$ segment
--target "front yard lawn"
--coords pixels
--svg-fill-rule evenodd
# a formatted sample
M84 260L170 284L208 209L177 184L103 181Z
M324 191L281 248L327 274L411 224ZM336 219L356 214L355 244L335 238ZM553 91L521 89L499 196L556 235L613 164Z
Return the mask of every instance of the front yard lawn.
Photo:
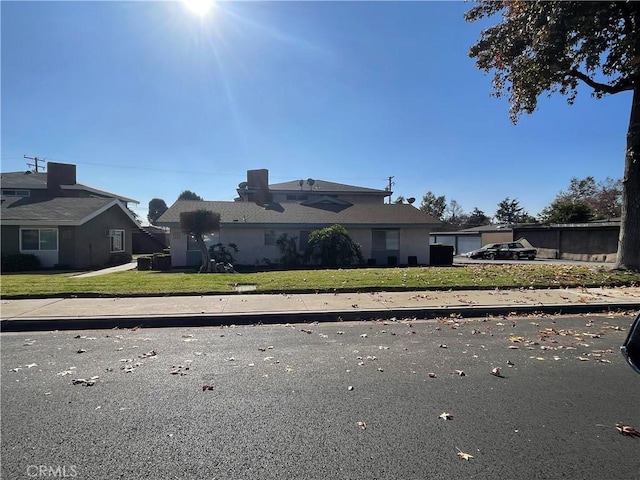
M611 286L640 284L640 273L611 270L596 266L546 265L475 265L458 267L365 268L359 269L274 271L257 273L215 274L204 274L177 272L132 271L82 278L73 278L71 273L2 274L0 291L3 298L11 298L33 296L43 297L70 296L110 296L210 294L233 293L238 285L255 285L255 291L259 293L327 292L356 291L469 289L570 287L581 286Z

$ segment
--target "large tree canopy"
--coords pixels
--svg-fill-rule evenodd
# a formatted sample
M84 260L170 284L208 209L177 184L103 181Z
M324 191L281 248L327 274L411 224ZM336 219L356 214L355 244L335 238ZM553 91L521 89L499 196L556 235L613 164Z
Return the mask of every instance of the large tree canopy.
M153 198L148 205L148 213L147 218L150 224L155 225L160 216L168 209L166 203L163 199L157 198Z
M557 92L566 96L569 104L573 103L581 83L591 88L593 96L597 98L626 91L633 91L630 122L628 131L623 182L623 196L618 254L618 267L639 270L640 266L640 2L527 1L480 1L465 14L466 20L473 21L501 14L499 23L482 31L479 41L470 49L470 56L475 58L477 67L493 74L493 96L509 96L511 120L515 123L521 113L531 113L536 110L538 97L544 93L550 95Z
M196 193L189 190L184 190L179 196L177 200L188 200L199 201L203 201L203 198L196 194Z

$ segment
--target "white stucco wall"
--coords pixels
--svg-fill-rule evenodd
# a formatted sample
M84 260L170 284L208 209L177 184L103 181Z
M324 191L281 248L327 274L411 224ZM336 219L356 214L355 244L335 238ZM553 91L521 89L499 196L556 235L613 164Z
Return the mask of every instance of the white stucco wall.
M274 230L276 239L285 232L290 237L295 237L299 239L301 228L243 227L229 227L221 229L219 241L224 244L235 243L238 247L238 253L232 253L235 263L241 265L265 265L265 257L272 263L278 263L280 256L280 252L277 245L265 245L265 232ZM400 246L398 258L398 264L407 264L409 256L416 256L418 263L424 265L429 263L429 248L428 231L421 228L402 228L400 232ZM177 228L171 228L171 244L172 266L179 267L187 265L187 236ZM365 228L348 228L347 230L352 239L361 246L364 259L371 258L372 236L370 227Z

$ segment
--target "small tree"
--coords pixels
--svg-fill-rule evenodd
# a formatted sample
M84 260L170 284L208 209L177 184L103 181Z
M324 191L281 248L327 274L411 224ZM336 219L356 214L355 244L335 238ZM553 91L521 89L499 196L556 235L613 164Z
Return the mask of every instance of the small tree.
M212 271L209 252L204 241L204 235L214 232L219 229L220 223L220 214L207 210L202 209L194 211L180 213L180 227L185 234L193 236L197 243L201 252L202 263L199 272L202 273Z
M150 224L155 225L160 216L165 212L168 208L164 200L159 198L154 198L149 202L148 209L148 213L147 218Z
M523 217L524 209L520 205L518 199L513 199L513 200L507 197L498 204L498 208L495 215L495 218L498 222L510 224L513 223L517 223Z
M298 237L289 237L285 232L276 239L276 244L281 253L280 262L283 266L288 267L299 265L302 259L301 255L298 253L296 243Z
M203 201L203 198L196 194L196 193L189 190L184 190L179 196L177 200L188 200L199 201Z
M422 211L432 216L437 219L442 220L447 205L445 196L440 196L436 197L434 193L429 190L423 197L421 204L419 208Z
M360 246L353 241L344 227L340 225L333 225L333 226L311 232L309 236L306 256L319 262L321 266L331 267L348 266L354 263L363 263L364 259L361 252Z
M490 224L490 218L481 210L475 207L468 216L467 221L467 225L470 227L475 227Z

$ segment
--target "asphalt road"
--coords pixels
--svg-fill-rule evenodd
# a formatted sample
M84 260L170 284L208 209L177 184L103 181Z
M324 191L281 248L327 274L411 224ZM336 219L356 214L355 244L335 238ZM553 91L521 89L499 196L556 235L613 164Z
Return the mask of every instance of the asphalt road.
M640 377L625 365L619 350L632 316L587 316L583 317L499 318L488 320L395 321L226 327L10 333L1 334L2 478L155 479L527 479L633 479L640 470L640 439L619 434L614 427L617 421L640 428ZM73 380L94 378L95 385L73 384ZM503 377L490 375L492 368L500 366ZM474 456L468 460L458 457L460 451ZM439 417L446 412L453 416L448 420Z

